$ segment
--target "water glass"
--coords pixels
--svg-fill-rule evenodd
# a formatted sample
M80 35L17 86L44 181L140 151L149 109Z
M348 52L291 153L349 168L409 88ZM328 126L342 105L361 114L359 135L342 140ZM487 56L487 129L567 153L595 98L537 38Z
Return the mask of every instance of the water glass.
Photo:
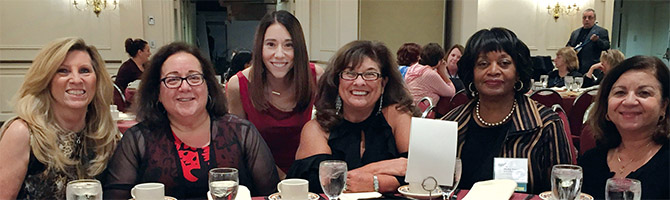
M346 162L338 160L327 160L321 162L319 166L319 179L322 189L326 195L330 199L337 199L345 189L346 183L347 166Z
M542 85L542 88L547 88L548 82L548 77L549 79L548 75L541 75L540 77L540 81Z
M606 191L605 196L606 200L641 200L641 182L637 180L633 179L625 178L611 178L606 181Z
M102 200L102 189L100 181L93 179L81 179L77 180L74 180L67 183L66 192L66 200Z
M443 196L443 200L447 200L451 199L460 181L461 176L462 172L462 163L460 158L456 158L455 163L454 173L452 186L440 185L440 188L442 192Z
M583 77L574 77L574 83L573 88L576 90L580 89L582 87L584 79Z
M564 84L567 90L572 90L572 87L574 80L572 76L565 76L564 79Z
M561 200L573 200L578 198L581 192L581 189L583 177L583 172L581 167L576 165L562 164L552 166L551 179L552 192L554 199Z
M234 168L214 168L209 171L209 178L208 180L209 184L209 188L212 199L217 200L230 200L235 199L238 189L239 181L238 174L238 170Z

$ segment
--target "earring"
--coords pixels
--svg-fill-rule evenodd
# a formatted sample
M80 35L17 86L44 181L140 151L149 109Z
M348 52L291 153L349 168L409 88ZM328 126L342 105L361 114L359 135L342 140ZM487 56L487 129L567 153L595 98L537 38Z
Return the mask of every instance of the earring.
M659 121L661 121L665 120L665 114L663 114L659 117Z
M515 83L514 88L516 91L521 91L522 90L524 86L522 81L518 80L517 83L520 83L520 86L517 90L516 85Z
M383 104L383 98L384 94L383 96L383 90L382 93L380 97L379 104L378 113L377 111L376 115L379 115L381 112Z
M212 109L213 107L214 102L212 101L212 97L209 95L208 94L207 108Z
M470 83L468 87L468 88L470 91L473 97L476 96L478 96L478 91L477 93L476 88L474 90L472 86L473 86L473 83Z
M342 101L340 96L338 95L336 99L336 103L335 105L336 113L334 114L339 115L339 113L341 109L342 105Z

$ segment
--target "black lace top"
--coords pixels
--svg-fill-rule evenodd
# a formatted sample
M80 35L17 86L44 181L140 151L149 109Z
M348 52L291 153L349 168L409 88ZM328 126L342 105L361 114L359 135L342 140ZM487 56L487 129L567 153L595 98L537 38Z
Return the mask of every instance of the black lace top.
M300 178L307 179L310 184L310 192L323 193L320 184L319 186L318 171L320 162L326 160L342 160L346 162L349 170L358 168L370 163L402 157L407 157L407 152L402 153L398 152L392 129L382 114L373 114L365 120L359 123L353 123L345 120L340 124L330 129L330 134L328 140L328 144L332 153L331 155L323 154L314 155L294 162L287 175L288 178ZM365 151L361 157L360 146L362 137L361 132L365 134ZM397 177L400 183L404 183L404 177Z

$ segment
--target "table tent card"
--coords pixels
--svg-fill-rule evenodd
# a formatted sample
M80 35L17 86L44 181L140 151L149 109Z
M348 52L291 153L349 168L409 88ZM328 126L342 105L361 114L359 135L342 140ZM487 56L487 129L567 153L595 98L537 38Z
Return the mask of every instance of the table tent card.
M457 146L458 124L452 121L437 120L413 117L411 122L409 151L406 177L405 181L409 183L422 183L423 180L429 177L433 177L437 181L438 185L451 186L453 182Z

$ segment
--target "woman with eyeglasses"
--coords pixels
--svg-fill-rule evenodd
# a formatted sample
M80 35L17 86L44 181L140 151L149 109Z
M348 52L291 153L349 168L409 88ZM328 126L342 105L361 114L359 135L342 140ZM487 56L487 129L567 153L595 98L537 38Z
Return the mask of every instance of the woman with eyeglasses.
M165 184L165 194L179 199L205 198L208 190L208 171L213 168L222 167L236 168L239 172L239 184L248 187L254 196L268 195L275 191L275 187L279 180L274 161L269 149L252 123L227 112L225 96L217 80L211 63L203 57L198 49L183 43L173 43L163 47L155 54L143 76L138 93L139 97L137 116L139 123L126 131L108 165L108 173L103 186L105 199L131 199L130 190L134 185L147 182L159 182Z
M350 192L363 192L367 191L392 192L403 183L406 168L409 139L410 121L415 109L412 105L412 99L405 87L399 71L388 48L381 43L366 41L353 41L341 48L334 56L319 83L319 98L316 103L317 114L315 119L308 122L302 130L301 138L295 161L289 170L288 177L297 177L309 180L311 192L321 192L318 171L320 162L326 160L344 160L348 166L346 190Z

